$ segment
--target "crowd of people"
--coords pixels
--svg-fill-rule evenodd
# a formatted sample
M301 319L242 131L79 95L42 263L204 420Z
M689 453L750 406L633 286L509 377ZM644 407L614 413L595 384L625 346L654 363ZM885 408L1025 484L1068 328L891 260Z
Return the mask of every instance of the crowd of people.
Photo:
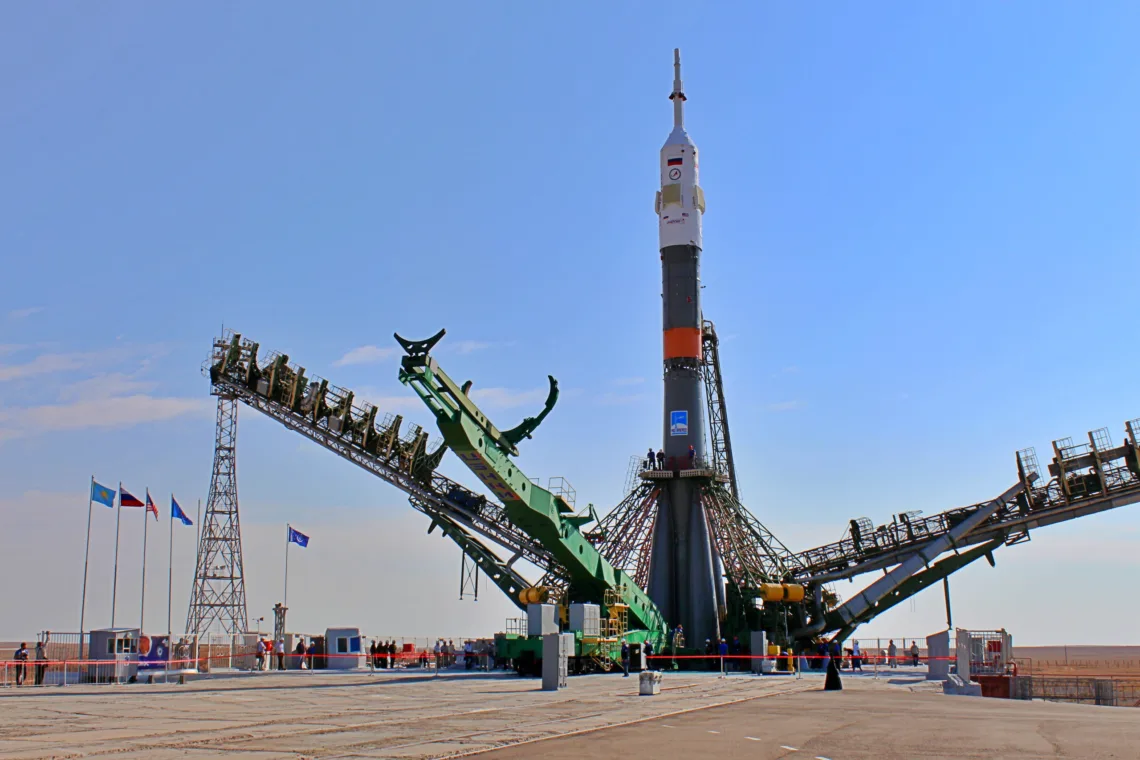
M284 670L289 669L286 654L285 640L281 637L275 641L270 638L259 637L256 646L256 663L255 670L259 671L272 670ZM312 670L316 665L316 660L324 653L317 640L312 637L307 643L304 637L300 637L291 654L294 669L303 669Z
M834 639L830 642L821 641L817 644L814 657L807 666L815 670L826 670L830 660L835 659L840 669L849 669L853 672L861 672L863 664L868 660L892 668L897 668L902 660L914 667L918 667L922 661L921 652L916 640L912 640L911 646L900 659L900 649L891 638L887 647L869 655L864 652L858 640L852 640L849 648L841 649L838 641Z

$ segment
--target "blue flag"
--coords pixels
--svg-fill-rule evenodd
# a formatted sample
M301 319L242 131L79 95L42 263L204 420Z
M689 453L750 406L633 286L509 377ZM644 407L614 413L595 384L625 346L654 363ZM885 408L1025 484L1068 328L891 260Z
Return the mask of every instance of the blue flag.
M113 508L115 502L116 490L101 485L96 482L92 481L91 494L90 500L101 504L108 507Z
M288 542L294 543L303 548L306 547L309 541L309 536L299 532L291 527L289 529Z
M184 526L191 526L194 524L183 511L172 495L171 500L171 510L172 518L180 520Z

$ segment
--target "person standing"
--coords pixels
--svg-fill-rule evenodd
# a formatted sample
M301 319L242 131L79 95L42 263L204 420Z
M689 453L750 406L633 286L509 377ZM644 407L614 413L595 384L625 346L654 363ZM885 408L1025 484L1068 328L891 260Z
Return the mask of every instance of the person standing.
M695 465L695 450L694 446L690 443L688 450L689 466L691 470Z
M15 667L16 686L18 687L22 685L26 677L26 663L29 657L26 642L22 642L19 647L15 652L13 658L17 663Z
M316 645L315 640L311 639L307 645L305 653L308 664L308 668L311 672L315 667Z
M297 657L297 667L300 669L306 669L306 664L305 660L306 650L304 639L301 637L295 649L295 654Z
M857 670L862 672L861 661L861 649L858 641L854 640L852 643L852 672Z
M656 462L655 454L651 446L647 454L646 464L645 468L648 470L653 470L655 466L655 460Z
M646 641L643 646L643 650L646 664L646 669L650 671L654 670L653 664L650 659L653 655L653 645L651 641Z
M256 654L257 670L260 671L264 670L266 650L265 640L259 638L258 641Z
M629 677L630 655L630 648L628 642L623 638L620 651L624 677Z
M284 660L285 654L285 644L283 638L279 638L276 642L275 647L275 651L277 656L278 670L284 671L286 669Z
M47 667L47 657L45 647L47 640L46 635L44 641L38 641L36 645L35 656L36 663L35 668L35 685L44 685L45 675Z
M920 663L920 651L918 647L917 642L912 640L912 645L910 651L911 656L912 660L912 666L918 667Z
M726 674L726 660L729 650L727 639L721 638L718 648L718 652L720 661L720 668L722 676Z
M657 462L658 466L658 470L665 470L665 454L663 449L659 449L656 455Z
M898 649L893 640L889 640L888 651L888 663L890 668L897 668L897 657Z
M398 648L394 638L393 640L389 640L386 653L389 659L388 666L389 669L393 669L397 667L397 654Z

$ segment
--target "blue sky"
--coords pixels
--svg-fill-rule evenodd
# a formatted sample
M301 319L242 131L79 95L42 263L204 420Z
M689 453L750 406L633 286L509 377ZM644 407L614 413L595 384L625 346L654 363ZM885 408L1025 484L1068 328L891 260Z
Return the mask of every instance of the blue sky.
M773 2L694 7L690 4L339 4L318 10L296 3L198 6L50 2L0 7L0 189L3 296L0 312L0 479L5 522L0 567L9 576L40 566L40 590L21 621L5 615L0 638L76 626L87 478L178 496L185 506L207 496L213 437L212 405L200 367L223 322L392 410L428 420L397 381L392 332L418 337L448 327L440 358L453 377L472 378L500 427L540 408L547 372L559 378L565 395L519 460L530 476L566 475L584 502L606 507L620 499L628 457L660 442L660 275L653 208L658 150L670 128L671 48L682 47L689 131L701 149L705 215L704 306L722 336L730 417L746 504L795 549L838 539L848 519L920 508L928 513L994 496L1014 482L1014 450L1035 445L1044 460L1051 440L1107 425L1119 442L1125 419L1140 416L1130 335L1137 307L1140 160L1136 7L1123 3L832 4L812 10ZM311 630L350 620L388 633L427 634L497 629L512 608L489 594L477 609L454 602L459 551L430 536L399 493L269 422L241 414L239 480L255 619L277 602L284 522L306 528L315 540L291 569L291 621ZM960 623L1012 629L1024 641L1125 642L1140 612L1096 630L1051 617L1058 589L1117 598L1106 577L1135 576L1140 516L1127 510L1048 530L957 581ZM97 621L109 611L109 513L96 513L91 612ZM933 591L877 626L912 637L939 627L942 599ZM376 594L383 612L353 608L359 576L423 588L405 596ZM193 546L176 540L175 619L183 618ZM148 608L166 608L162 540L148 567ZM124 599L137 600L137 569L124 566ZM140 516L124 528L124 545L137 549ZM17 585L5 583L0 605L16 608ZM995 593L1017 605L986 605Z

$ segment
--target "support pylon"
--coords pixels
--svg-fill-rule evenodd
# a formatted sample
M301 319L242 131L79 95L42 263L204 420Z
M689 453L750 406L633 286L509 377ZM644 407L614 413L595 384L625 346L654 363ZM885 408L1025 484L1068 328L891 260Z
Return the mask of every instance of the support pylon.
M188 633L202 635L218 624L223 632L233 634L246 632L248 620L242 554L236 478L236 444L237 400L231 396L218 396L216 438L212 478L206 511L203 520L198 548L195 577L188 610L186 628Z

